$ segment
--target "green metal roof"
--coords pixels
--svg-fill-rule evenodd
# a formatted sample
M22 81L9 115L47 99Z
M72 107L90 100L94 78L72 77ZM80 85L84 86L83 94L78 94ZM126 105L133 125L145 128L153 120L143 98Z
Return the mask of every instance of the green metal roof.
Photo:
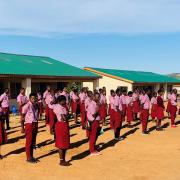
M51 58L49 57L35 56L25 55L21 55L4 53L0 53L0 74L3 75L28 75L51 76L78 77L86 77L93 78L93 77L97 78L100 77L95 74L67 64Z
M151 72L136 71L122 70L110 69L94 68L90 67L87 69L90 69L103 73L113 76L114 76L128 80L133 81L135 83L180 83L180 80L176 79L177 78L170 77L166 75L163 75Z

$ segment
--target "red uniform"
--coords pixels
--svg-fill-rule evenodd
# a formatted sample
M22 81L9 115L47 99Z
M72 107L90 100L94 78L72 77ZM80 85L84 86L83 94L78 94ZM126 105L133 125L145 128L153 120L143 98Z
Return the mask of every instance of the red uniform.
M7 142L7 137L4 125L4 120L2 118L2 109L0 106L0 145L1 145Z
M151 103L151 115L152 119L156 119L157 115L157 111L158 107L157 102L157 98L153 97L152 96Z
M126 98L126 107L127 105L126 110L127 121L130 125L133 120L133 98L128 96Z

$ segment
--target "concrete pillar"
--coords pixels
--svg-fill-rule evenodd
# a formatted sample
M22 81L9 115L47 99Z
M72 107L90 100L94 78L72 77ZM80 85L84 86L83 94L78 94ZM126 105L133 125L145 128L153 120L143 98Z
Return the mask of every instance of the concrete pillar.
M25 79L21 82L22 86L22 87L26 89L26 96L30 96L29 95L31 92L31 78L27 78Z
M93 90L96 89L100 88L99 87L99 79L95 80L93 82Z
M155 91L157 92L160 88L160 84L156 84L155 87Z
M133 84L129 84L128 89L128 91L133 91Z
M164 99L167 100L167 96L168 92L166 91L168 91L167 86L167 84L164 84L163 87L165 92L164 93Z

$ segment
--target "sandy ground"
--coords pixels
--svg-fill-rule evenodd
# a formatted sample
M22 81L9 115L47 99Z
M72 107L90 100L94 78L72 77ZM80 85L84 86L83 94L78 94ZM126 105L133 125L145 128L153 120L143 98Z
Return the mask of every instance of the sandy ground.
M24 136L20 132L19 121L19 117L11 117L11 125L12 129L8 132L9 143L2 147L2 154L8 156L0 162L0 180L28 180L32 179L45 180L49 179L53 180L57 179L66 180L79 180L83 179L90 180L98 179L103 180L163 180L180 180L180 126L175 129L170 128L169 124L170 120L166 119L163 122L166 131L160 132L156 132L154 129L155 122L150 122L149 126L151 133L147 136L142 136L139 128L142 128L138 124L134 129L123 128L122 135L126 137L124 141L116 143L113 139L113 134L111 130L109 130L109 126L107 126L105 133L99 137L97 144L100 144L102 155L97 157L90 157L88 151L88 145L85 133L81 128L73 125L71 121L71 147L67 155L67 160L71 160L72 166L68 167L61 167L58 165L59 161L57 152L54 143L53 138L49 133L49 129L45 127L43 120L39 124L39 131L37 139L37 143L40 147L35 152L35 157L41 161L35 165L26 163L25 158L24 146L25 142ZM177 124L180 124L180 115L177 118Z

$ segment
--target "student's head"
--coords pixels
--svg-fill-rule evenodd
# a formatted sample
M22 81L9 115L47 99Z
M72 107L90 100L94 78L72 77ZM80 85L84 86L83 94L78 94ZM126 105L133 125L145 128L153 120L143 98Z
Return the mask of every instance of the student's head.
M126 96L127 95L127 91L125 89L124 91L123 89L122 94Z
M51 95L54 95L55 93L55 91L51 89L50 92Z
M74 89L73 91L75 95L76 94L77 96L78 92L78 89Z
M115 95L115 91L114 90L110 90L110 93L113 98Z
M150 95L151 93L150 89L148 88L145 89L145 94Z
M20 93L24 95L25 95L25 88L22 87L20 90Z
M99 92L98 91L97 89L94 89L94 94Z
M133 93L132 91L129 91L128 94L129 97L132 97Z
M100 88L99 91L100 95L101 93L102 95L103 89Z
M47 91L50 91L51 89L52 88L48 85L46 88Z
M95 102L99 102L100 98L100 95L97 91L94 95L93 101L94 100Z
M101 88L105 91L106 91L106 87Z
M146 91L145 90L141 90L141 94L144 95L146 94Z
M137 88L133 91L136 93L140 93L138 88Z
M106 95L106 90L103 90L102 93L105 97Z
M173 89L172 92L172 93L177 94L177 89Z
M4 92L7 94L9 94L9 89L7 88L5 88Z
M87 94L87 95L92 101L93 97L93 92L92 91L88 91Z
M164 90L163 89L159 89L158 92L159 97L160 96L164 95Z
M68 90L67 87L64 87L63 90L65 92L69 91Z
M119 96L121 95L121 91L118 87L116 90L116 95Z
M157 92L154 92L152 93L153 97L157 97Z
M66 105L66 97L62 95L57 98L57 103L58 103L63 106Z
M30 93L29 97L29 101L33 104L35 104L37 101L37 94L35 93Z

